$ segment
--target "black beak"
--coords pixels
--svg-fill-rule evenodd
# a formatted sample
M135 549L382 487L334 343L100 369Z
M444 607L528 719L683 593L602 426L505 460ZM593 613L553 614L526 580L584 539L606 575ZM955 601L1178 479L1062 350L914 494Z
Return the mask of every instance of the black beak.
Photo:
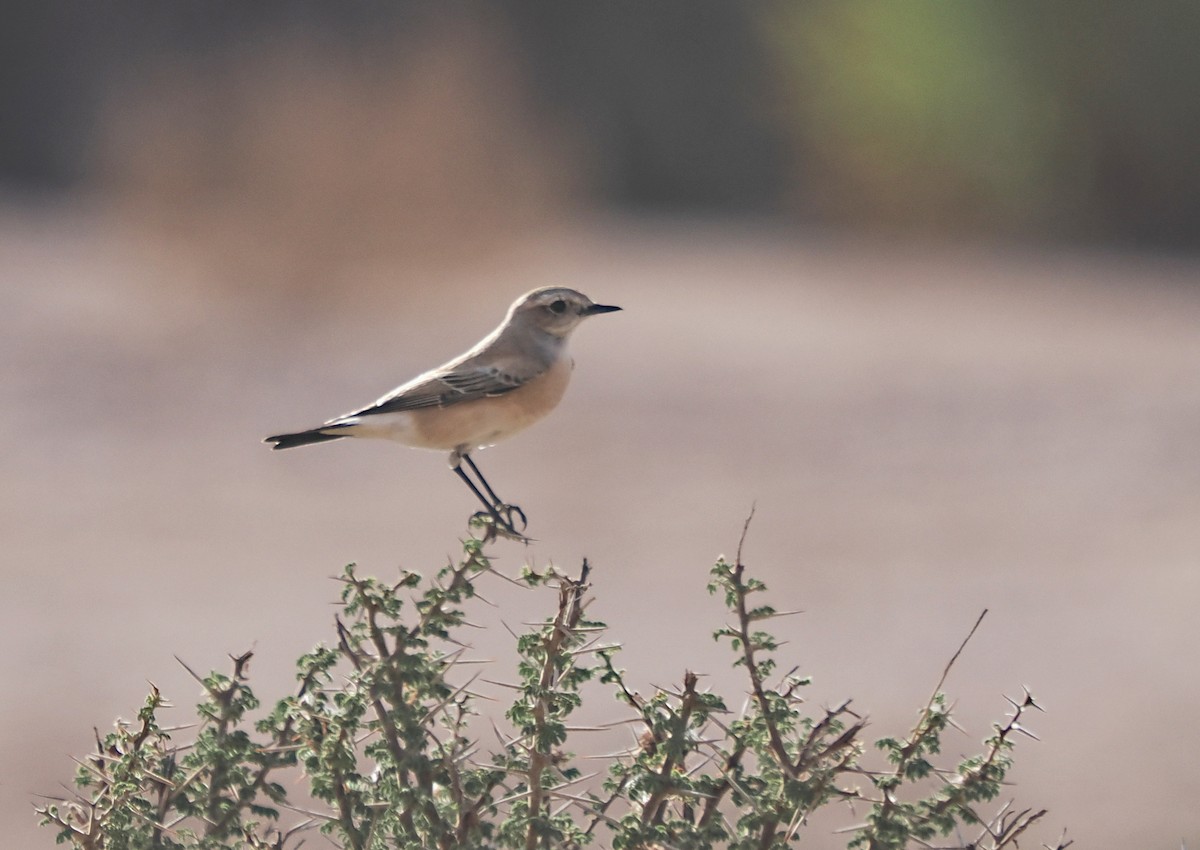
M582 311L582 315L588 316L619 311L623 308L616 306L596 304L591 304Z

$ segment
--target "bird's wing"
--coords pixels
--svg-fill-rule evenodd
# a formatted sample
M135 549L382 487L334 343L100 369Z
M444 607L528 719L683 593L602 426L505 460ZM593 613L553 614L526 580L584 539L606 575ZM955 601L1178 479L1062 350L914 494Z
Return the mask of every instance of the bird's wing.
M357 417L429 408L444 407L486 397L502 395L518 388L545 372L548 366L529 357L498 359L492 358L486 366L470 360L426 374L398 388L369 406L340 418Z

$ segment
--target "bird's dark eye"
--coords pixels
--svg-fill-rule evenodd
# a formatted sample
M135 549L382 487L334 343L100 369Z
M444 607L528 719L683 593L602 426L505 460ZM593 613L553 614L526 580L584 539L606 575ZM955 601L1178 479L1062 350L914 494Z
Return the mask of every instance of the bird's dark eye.
M557 299L549 305L549 309L556 314L561 314L565 312L567 305L565 301L561 299Z

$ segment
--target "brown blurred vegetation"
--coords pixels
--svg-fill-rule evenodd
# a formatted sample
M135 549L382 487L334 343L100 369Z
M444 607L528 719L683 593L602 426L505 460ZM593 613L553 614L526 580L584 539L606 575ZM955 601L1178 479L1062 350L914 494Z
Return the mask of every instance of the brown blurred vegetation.
M1200 62L1191 37L1200 27L1200 7L1186 0L1165 0L1148 9L1112 1L1078 6L1035 3L941 4L664 2L592 4L521 0L493 3L78 3L50 0L22 9L0 37L9 72L0 79L0 105L13 119L0 124L0 178L9 187L36 192L104 188L163 225L219 227L224 239L263 251L279 239L338 255L357 251L439 256L463 250L454 233L504 231L552 218L572 203L621 210L758 215L825 226L1012 238L1195 247L1200 239L1200 172L1193 149L1200 130Z

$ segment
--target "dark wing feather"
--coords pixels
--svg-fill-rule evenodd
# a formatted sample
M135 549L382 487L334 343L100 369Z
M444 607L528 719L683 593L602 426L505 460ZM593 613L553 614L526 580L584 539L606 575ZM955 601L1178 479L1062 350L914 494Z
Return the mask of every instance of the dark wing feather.
M443 407L485 397L502 395L516 389L543 372L544 368L522 375L494 366L484 368L464 366L457 369L400 389L371 405L347 416L364 416L437 407Z

